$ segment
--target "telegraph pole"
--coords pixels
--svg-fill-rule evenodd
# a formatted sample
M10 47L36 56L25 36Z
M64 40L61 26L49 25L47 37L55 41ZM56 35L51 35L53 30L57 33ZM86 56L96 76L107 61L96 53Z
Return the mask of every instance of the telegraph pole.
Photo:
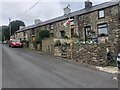
M71 22L70 25L70 44L71 56L71 61L73 59L72 50L72 38L71 27ZM70 21L70 16L69 19Z
M11 18L9 18L9 33L11 38L11 26L10 21L11 23Z

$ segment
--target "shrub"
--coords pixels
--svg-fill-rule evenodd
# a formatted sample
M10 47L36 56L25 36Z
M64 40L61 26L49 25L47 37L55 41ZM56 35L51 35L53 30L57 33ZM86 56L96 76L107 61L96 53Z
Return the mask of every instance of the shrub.
M35 49L37 49L37 45L36 41L33 41L33 45Z
M50 34L48 30L42 30L39 32L39 36L41 40L45 38L50 36Z
M62 37L68 39L68 36L65 35Z
M22 43L26 43L28 41L24 40L21 40Z

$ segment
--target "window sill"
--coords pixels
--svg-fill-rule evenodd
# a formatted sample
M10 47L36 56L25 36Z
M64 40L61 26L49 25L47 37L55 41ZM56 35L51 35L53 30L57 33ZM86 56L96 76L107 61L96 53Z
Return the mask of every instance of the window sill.
M98 19L104 19L106 17L98 17Z

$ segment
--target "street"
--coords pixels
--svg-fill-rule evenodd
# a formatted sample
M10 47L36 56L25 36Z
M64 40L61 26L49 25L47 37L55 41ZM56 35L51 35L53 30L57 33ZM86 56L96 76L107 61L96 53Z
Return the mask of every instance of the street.
M2 45L2 88L118 88L118 81L111 78L116 76L118 76L117 75L104 72L98 71L92 68L86 67L84 65L72 63L67 61L56 59L58 58L48 55L43 55L39 53L36 52L38 51L32 51L27 49L19 48L10 48L6 45Z

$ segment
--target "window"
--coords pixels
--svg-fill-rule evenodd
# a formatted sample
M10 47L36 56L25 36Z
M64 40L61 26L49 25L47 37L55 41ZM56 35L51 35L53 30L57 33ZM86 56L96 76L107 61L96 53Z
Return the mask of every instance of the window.
M35 36L32 36L32 41L35 41Z
M65 35L65 31L63 30L64 31L60 31L62 37L66 36Z
M23 35L26 36L26 34L27 33L23 32Z
M53 24L50 24L50 29L53 30Z
M34 33L35 35L35 30L34 29L31 30L33 35Z
M72 27L71 32L71 37L74 37L74 29Z
M98 25L98 36L102 37L103 36L107 36L108 35L107 24L102 24Z
M74 26L74 19L70 19L70 25L73 26Z
M74 26L74 22L73 21L69 23L71 24L69 25Z
M100 10L99 12L98 10L98 18L102 18L105 17L105 11L104 10Z

